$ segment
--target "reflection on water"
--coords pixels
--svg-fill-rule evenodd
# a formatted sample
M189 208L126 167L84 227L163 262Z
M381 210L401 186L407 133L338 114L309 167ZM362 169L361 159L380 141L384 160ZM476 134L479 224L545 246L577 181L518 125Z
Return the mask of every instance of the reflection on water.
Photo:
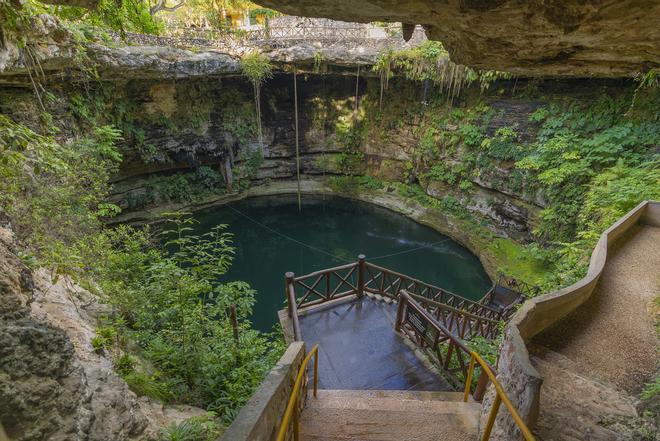
M228 231L234 234L234 244L237 248L234 263L224 280L244 280L257 290L257 299L252 320L257 329L269 331L277 320L276 311L284 306L284 273L290 270L300 275L356 260L358 253L366 254L367 260L438 286L468 298L479 299L490 286L490 281L478 259L466 249L450 239L428 227L419 224L401 215L373 205L336 197L304 197L302 213L298 212L297 201L294 195L252 198L199 212L194 215L200 223L196 228L198 234L209 231L216 224L229 224Z

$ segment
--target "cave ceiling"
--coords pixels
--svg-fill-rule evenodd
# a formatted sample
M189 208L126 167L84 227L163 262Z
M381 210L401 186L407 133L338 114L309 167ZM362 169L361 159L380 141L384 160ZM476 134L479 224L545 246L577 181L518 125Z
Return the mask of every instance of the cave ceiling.
M288 14L311 17L322 17L345 21L366 22L377 21L400 22L409 29L411 25L422 25L430 39L442 41L454 62L481 69L508 71L521 75L534 76L583 76L615 77L628 76L660 66L660 0L529 0L284 0L258 0L260 4Z

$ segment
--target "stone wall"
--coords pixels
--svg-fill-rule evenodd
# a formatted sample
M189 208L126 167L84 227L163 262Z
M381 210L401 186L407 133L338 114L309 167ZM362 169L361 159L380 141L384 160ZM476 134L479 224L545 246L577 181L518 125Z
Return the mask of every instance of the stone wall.
M606 263L609 249L617 239L637 223L660 226L660 202L646 201L641 203L620 219L603 233L592 253L587 276L569 287L528 300L507 325L498 368L498 379L509 395L512 402L528 425L532 428L538 416L539 396L543 379L532 365L526 345L534 337L575 310L589 298L596 286ZM491 439L502 440L520 439L520 433L506 410L500 410ZM487 416L494 394L492 385L482 407L482 429Z
M288 349L273 368L224 434L220 441L270 441L275 439L278 431L300 366L305 356L305 349L304 342L294 342L289 345ZM306 397L306 388L304 387L301 393L301 398Z
M116 179L113 200L125 211L119 220L126 221L143 217L140 211L168 203L163 200L151 200L145 205L141 205L149 190L150 178L178 173L194 173L201 166L210 167L223 177L220 187L228 186L226 181L232 178L234 192L239 181L251 173L245 158L260 148L254 129L253 93L250 84L240 77L191 78L176 80L131 80L109 84L114 100L108 107L126 107L131 119L125 122L124 162ZM338 122L350 118L354 103L355 76L335 74L298 75L301 173L307 178L354 174L365 174L386 181L405 181L410 178L408 168L413 163L415 173L422 173L429 164L425 163L419 150L421 131L419 118L438 109L419 108L424 93L421 85L393 79L383 109L383 113L401 112L401 101L415 103L420 114L404 124L383 127L374 113L362 115L365 126L358 149L348 153L345 141L338 133ZM436 182L423 183L426 193L438 199L451 195L460 200L468 209L486 220L495 233L525 241L536 224L536 215L545 202L538 195L510 186L513 163L496 164L491 173L472 178L472 186L469 192L460 191L457 186ZM264 132L263 160L248 180L257 185L270 180L295 180L295 140L291 74L279 73L264 85L262 91L262 117ZM514 83L504 83L505 95L492 100L484 98L496 112L487 129L490 135L503 126L517 127L523 143L535 138L537 124L529 121L529 116L543 102L506 95L513 92ZM379 79L362 76L359 82L360 98L364 112L373 112L379 89ZM481 99L477 88L446 109L468 109ZM448 164L461 165L463 152L460 148L442 160ZM354 156L358 163L350 163Z
M104 441L110 439L120 441L152 440L159 436L160 429L194 416L205 415L204 410L190 406L170 407L144 397L138 397L113 369L112 355L105 351L95 351L90 341L95 337L96 318L111 311L108 306L66 277L52 278L52 273L44 269L33 271L24 265L16 255L18 246L10 229L0 226L0 361L0 440L3 426L9 439L16 441L84 439L90 441Z

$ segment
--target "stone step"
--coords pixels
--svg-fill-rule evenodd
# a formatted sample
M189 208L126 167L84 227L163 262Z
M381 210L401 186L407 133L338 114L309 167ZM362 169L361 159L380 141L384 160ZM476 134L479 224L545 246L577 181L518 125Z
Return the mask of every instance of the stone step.
M301 441L329 441L333 440L356 441L470 441L477 439L480 404L451 401L408 400L399 407L392 407L391 403L384 405L375 405L369 408L345 406L338 407L310 406L309 403L315 399L310 398L308 406L303 410L300 427ZM389 398L372 398L373 402L381 400L390 401L395 399Z
M416 411L421 412L454 412L464 407L463 398L463 393L455 392L407 391L366 390L318 390L317 397L309 396L306 405L310 408L358 409ZM470 403L474 402L470 398Z

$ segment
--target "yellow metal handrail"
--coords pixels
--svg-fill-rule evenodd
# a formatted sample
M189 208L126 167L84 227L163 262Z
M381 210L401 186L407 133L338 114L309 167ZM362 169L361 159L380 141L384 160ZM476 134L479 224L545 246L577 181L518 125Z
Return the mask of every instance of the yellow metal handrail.
M489 365L482 359L480 355L473 351L470 351L471 356L464 394L464 402L468 401L475 364L475 361L479 363L482 368L482 371L486 373L496 390L496 395L489 414L488 420L483 432L482 441L487 441L490 436L501 402L503 402L510 413L526 441L535 441L534 437L529 429L510 401Z
M279 441L284 441L291 421L293 418L293 433L294 441L298 441L299 437L299 415L297 409L298 397L304 376L306 371L307 365L312 356L314 357L313 397L317 397L318 371L318 345L315 345L307 355L302 362L297 375L282 421L276 440Z

